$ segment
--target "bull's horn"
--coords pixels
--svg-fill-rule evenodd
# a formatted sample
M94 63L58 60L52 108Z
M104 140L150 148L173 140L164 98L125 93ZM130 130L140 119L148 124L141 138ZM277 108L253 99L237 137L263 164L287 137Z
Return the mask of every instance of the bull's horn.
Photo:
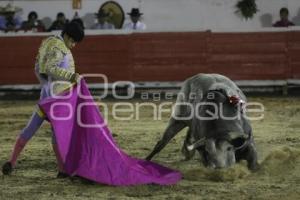
M241 149L242 149L247 145L249 140L247 135L243 133L231 132L228 135L229 142L230 141L234 141L236 139L243 139L241 140L236 141L238 142L234 142L232 143L234 146L235 151Z
M187 150L191 151L194 150L194 149L199 147L205 144L205 138L201 138L203 139L200 139L193 144L187 146Z
M191 151L195 148L193 144L192 145L188 145L187 148L188 151Z

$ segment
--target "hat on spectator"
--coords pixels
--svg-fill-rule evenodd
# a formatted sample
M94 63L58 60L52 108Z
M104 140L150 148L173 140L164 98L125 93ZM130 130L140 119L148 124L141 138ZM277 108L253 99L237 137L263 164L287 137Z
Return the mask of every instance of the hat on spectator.
M131 12L126 14L129 14L127 15L134 16L140 16L144 14L139 12L141 11L137 8L132 8Z
M1 12L4 13L15 13L21 11L22 9L11 5L9 2L6 6L7 7L2 8Z
M108 13L101 9L96 13L95 14L96 16L102 18L107 17L110 15Z

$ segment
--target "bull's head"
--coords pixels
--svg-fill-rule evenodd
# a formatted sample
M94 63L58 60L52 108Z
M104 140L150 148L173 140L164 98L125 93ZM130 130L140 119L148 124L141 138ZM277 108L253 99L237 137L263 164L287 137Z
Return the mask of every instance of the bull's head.
M205 101L210 103L203 106L199 110L201 116L214 116L207 119L203 118L200 125L206 127L199 127L206 133L199 138L202 138L186 148L190 151L197 149L202 153L203 161L206 166L213 168L226 168L236 163L236 151L243 148L247 145L248 137L247 130L245 130L245 120L242 116L243 114L243 106L244 102L237 96L230 96L224 91L210 91L209 95Z
M197 149L202 153L203 162L205 166L212 168L226 168L231 166L236 163L236 159L235 155L236 151L237 151L244 148L248 143L248 139L246 135L241 135L238 133L232 132L227 134L225 138L220 139L208 138L203 138L197 141L191 145L187 146L187 149L190 151Z

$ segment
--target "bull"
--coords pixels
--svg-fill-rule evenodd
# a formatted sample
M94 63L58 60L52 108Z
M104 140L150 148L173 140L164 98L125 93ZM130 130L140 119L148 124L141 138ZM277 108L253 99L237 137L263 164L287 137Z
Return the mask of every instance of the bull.
M247 100L244 94L236 84L228 78L222 75L216 74L198 74L184 81L179 93L168 125L161 139L158 141L153 150L145 159L152 160L153 156L160 152L176 134L186 127L188 128L184 142L181 150L186 160L191 159L197 150L201 156L204 166L216 169L229 167L241 160L246 160L250 170L255 170L258 168L257 159L257 152L255 146L251 125L245 114L245 104Z

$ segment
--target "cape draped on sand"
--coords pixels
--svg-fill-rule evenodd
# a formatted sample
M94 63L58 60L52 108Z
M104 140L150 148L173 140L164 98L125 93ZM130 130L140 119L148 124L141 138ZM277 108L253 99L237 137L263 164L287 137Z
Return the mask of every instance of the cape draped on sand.
M56 97L49 97L39 102L39 106L47 119L51 124L55 134L56 140L64 165L64 169L66 173L72 176L77 175L99 183L111 185L122 186L155 183L153 184L168 185L177 183L181 178L181 174L178 172L150 161L134 158L128 155L118 147L111 133L89 91L89 90L83 78L79 83L73 86L70 91L65 92Z

